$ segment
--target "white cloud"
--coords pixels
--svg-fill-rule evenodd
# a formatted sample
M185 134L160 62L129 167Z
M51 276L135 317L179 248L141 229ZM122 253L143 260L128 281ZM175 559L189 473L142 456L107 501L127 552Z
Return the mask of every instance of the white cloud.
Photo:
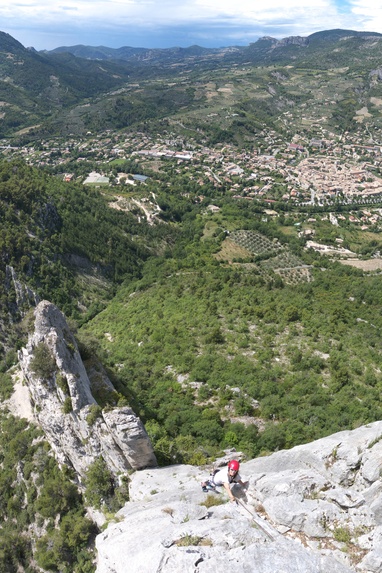
M61 2L45 0L40 1L32 0L24 0L16 4L7 0L3 0L0 7L0 18L24 19L28 18L31 22L50 22L60 20L64 23L75 18L83 23L90 22L116 24L125 22L154 25L188 25L207 21L226 22L230 20L234 23L257 24L261 23L274 24L281 19L311 21L311 16L335 14L334 4L327 0L312 0L307 8L306 0L270 0L258 7L253 0L239 0L235 2L231 0L189 0L183 3L173 0L65 0Z
M278 38L294 35L306 36L316 31L338 28L382 32L382 8L374 8L374 0L312 0L308 3L304 0L268 0L264 4L254 0L146 0L23 0L15 3L8 0L2 0L0 7L0 28L19 38L18 34L11 33L15 30L28 37L28 45L36 45L34 41L29 40L33 33L47 39L50 34L50 45L54 40L54 32L57 38L55 46L60 45L65 35L74 43L87 43L93 34L95 44L102 41L113 47L124 45L154 46L148 42L160 37L170 40L173 34L178 46L179 39L190 44L205 39L204 45L213 45L214 39L221 45L227 45L231 42L246 43L264 35L270 35ZM133 37L136 44L128 42Z
M352 0L350 3L352 12L357 22L359 22L359 30L367 30L371 31L382 32L382 7L375 4L374 0Z

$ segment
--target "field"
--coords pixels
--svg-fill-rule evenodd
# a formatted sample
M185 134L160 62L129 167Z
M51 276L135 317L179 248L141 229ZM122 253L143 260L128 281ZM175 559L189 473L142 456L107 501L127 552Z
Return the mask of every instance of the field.
M232 262L238 259L248 259L252 257L251 252L247 249L239 245L232 240L227 237L223 242L221 248L219 252L215 254L215 258L220 261L227 261Z
M359 269L363 271L373 271L382 270L382 259L376 259L364 260L354 259L340 260L341 264L352 266Z
M301 260L290 252L289 249L282 246L277 239L271 240L259 233L253 231L239 230L230 233L230 236L223 241L220 252L215 255L216 260L234 262L241 262L246 269L255 271L266 279L269 279L274 272L281 277L286 284L296 284L300 282L310 282L312 278L309 265L304 264ZM248 259L255 262L248 266Z

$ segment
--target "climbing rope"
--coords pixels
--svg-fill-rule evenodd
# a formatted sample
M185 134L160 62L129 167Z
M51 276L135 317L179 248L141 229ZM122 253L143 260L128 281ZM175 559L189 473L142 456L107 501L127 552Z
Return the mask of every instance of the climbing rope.
M235 502L244 508L251 516L256 525L271 541L275 541L275 539L264 527L258 520L255 514L249 510L246 506L240 499L236 498L235 497Z

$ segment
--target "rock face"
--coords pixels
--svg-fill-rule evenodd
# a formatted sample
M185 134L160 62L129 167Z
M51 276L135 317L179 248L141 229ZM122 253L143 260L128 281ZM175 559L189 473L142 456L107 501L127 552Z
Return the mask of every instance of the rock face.
M17 279L17 275L13 267L6 265L6 275L5 286L6 290L14 289L15 293L15 302L10 309L14 315L19 314L23 316L25 313L32 305L35 306L39 301L38 295L35 293L27 286Z
M135 472L130 483L130 500L118 514L120 521L110 525L96 540L98 555L97 573L125 573L127 555L130 570L145 573L216 573L233 568L237 571L263 573L382 573L382 482L380 478L382 463L382 421L351 431L341 432L315 442L244 463L240 466L243 478L250 481L246 491L235 485L238 504L228 502L208 508L203 504L208 496L200 490L200 481L208 476L208 472L191 466L176 466ZM228 496L223 492L214 496L226 502Z
M292 37L287 37L283 39L276 42L275 47L283 47L291 45L296 45L302 47L307 47L309 44L309 39L305 37L295 36L290 36Z
M109 408L102 411L93 395L90 380L79 353L76 342L62 313L52 304L43 300L35 309L35 331L29 338L27 346L19 352L20 365L33 403L35 415L54 451L59 462L71 464L79 475L83 476L91 463L100 456L104 458L110 470L116 475L131 469L138 469L157 466L156 459L148 436L141 422L129 407ZM103 375L101 384L103 393L117 394L110 381ZM36 364L36 349L40 350L40 361Z
M34 307L38 304L39 300L38 296L31 288L24 284L18 279L17 274L12 266L6 264L5 269L5 275L4 288L6 293L13 293L13 296L9 296L8 300L5 304L5 308L2 308L2 315L0 318L0 345L4 351L8 351L12 349L13 345L10 339L10 335L13 330L13 325L19 321L29 310L32 306Z

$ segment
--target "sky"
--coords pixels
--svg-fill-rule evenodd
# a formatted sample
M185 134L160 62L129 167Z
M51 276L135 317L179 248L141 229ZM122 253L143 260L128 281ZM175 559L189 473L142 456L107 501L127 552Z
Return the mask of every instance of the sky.
M257 41L259 37L268 36L279 39L290 36L307 36L315 32L339 28L359 31L382 32L382 5L374 0L268 0L261 2L257 0L14 0L1 0L0 11L0 31L8 33L26 47L33 47L37 50L50 50L60 46L73 46L78 44L116 48L124 46L152 48L187 47L195 44L205 47L242 46Z

